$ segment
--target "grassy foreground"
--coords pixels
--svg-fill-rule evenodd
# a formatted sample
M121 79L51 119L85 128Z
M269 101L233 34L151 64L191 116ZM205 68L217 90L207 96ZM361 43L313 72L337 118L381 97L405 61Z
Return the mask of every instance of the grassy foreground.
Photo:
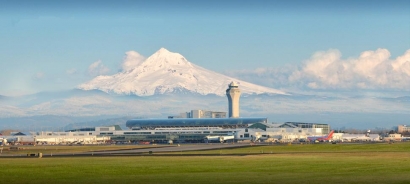
M404 143L402 144L385 144L333 145L329 144L319 145L266 146L262 147L252 147L224 150L218 150L221 156L156 156L102 157L75 157L69 158L65 157L31 158L1 158L2 173L0 183L204 183L208 184L219 183L410 183L410 144ZM223 153L234 152L246 152L255 153L260 152L263 148L265 154L243 156L224 156ZM271 154L266 154L266 150L273 150ZM378 146L379 150L373 149Z

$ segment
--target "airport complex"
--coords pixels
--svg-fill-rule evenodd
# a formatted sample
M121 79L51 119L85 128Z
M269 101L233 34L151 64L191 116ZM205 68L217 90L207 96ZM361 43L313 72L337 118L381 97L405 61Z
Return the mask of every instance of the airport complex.
M17 135L3 139L3 144L15 142L13 143L28 144L26 143L38 144L65 144L69 143L88 144L95 144L108 141L119 143L179 143L222 142L280 142L330 140L328 139L352 141L356 140L367 141L379 141L381 137L377 134L372 134L368 133L363 135L332 133L328 124L294 122L276 123L268 122L268 119L263 117L240 117L240 108L239 99L241 92L237 83L231 82L226 91L229 109L229 117L226 117L226 112L215 111L195 110L186 113L182 113L178 116L169 116L163 119L131 119L126 122L126 126L129 130L122 130L118 125L112 126L88 128L73 130L66 132L41 132L33 133L29 136ZM329 139L325 137L330 131L332 135Z

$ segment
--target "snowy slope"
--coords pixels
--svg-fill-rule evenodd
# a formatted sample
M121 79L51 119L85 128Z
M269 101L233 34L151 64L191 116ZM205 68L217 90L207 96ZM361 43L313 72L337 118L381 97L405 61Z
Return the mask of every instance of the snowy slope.
M109 76L99 76L81 85L77 88L85 90L92 90L97 89L108 93L125 94L134 94L140 96L148 96L156 94L191 92L204 95L211 94L215 94L223 97L229 83L233 81L237 82L243 94L260 94L264 93L275 94L286 94L285 92L278 90L253 84L223 75L206 69L191 63L178 53L174 53L162 48L141 63L135 68Z

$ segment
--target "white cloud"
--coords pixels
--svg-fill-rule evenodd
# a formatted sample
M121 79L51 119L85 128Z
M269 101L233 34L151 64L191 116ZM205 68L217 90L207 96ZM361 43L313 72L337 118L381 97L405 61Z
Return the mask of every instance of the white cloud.
M313 89L317 89L318 87L317 83L315 82L311 82L307 84L308 87Z
M288 86L289 84L289 77L292 73L294 71L298 69L296 68L298 67L289 65L279 68L257 68L253 70L239 70L235 71L231 70L224 72L226 75L231 76L238 78L242 80L249 81L258 84L271 87L280 88L284 86Z
M374 51L368 51L362 52L358 58L353 58L345 60L341 59L341 55L339 51L335 50L331 50L324 52L317 52L303 65L302 69L296 71L289 77L290 82L301 81L311 88L329 89L327 88L338 89L403 89L410 90L410 83L406 82L410 80L410 49L402 56L398 57L395 59L390 59L390 52L386 49L378 49ZM308 85L314 83L317 85Z
M88 68L88 74L91 76L95 76L107 74L110 71L108 67L104 66L101 61L102 60L99 60L91 64Z
M125 56L123 62L121 66L122 70L123 71L127 71L135 68L141 63L145 60L145 57L138 53L139 52L133 51L128 51Z
M273 87L291 88L296 86L298 88L321 89L379 89L410 90L410 48L403 55L391 60L391 53L386 49L378 49L374 51L366 51L361 53L358 58L341 59L342 54L338 50L332 49L330 50L317 52L308 60L298 67L288 67L272 69L266 68L261 69L237 71L228 73L233 76L246 80Z

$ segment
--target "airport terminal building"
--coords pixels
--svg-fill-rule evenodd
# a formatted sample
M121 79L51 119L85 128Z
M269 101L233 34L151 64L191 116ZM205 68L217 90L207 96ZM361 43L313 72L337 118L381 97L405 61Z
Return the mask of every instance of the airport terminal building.
M267 118L180 118L178 119L135 119L127 121L126 126L131 129L128 131L120 131L102 132L97 127L96 131L98 131L104 135L110 135L112 140L121 141L145 141L163 143L171 141L181 142L189 142L193 143L206 141L206 136L233 136L237 139L234 141L245 140L254 138L254 135L248 131L249 125L260 123L267 123Z
M113 127L96 127L90 134L98 136L109 136L113 142L143 142L160 143L177 142L179 143L190 142L194 143L199 142L206 142L212 140L219 140L216 138L229 138L229 141L235 142L246 141L270 141L283 139L284 140L293 140L306 137L308 135L317 135L328 134L330 127L326 124L302 123L291 122L278 124L269 123L267 118L261 117L240 117L239 112L240 111L239 100L241 93L237 83L233 82L228 85L226 92L228 100L229 117L226 117L226 113L217 111L192 110L189 115L171 116L167 119L131 119L126 122L126 126L130 130L120 130ZM215 111L218 116L213 116Z
M306 123L297 122L275 123L269 123L267 118L261 117L240 117L239 112L239 99L241 92L237 84L233 82L227 87L226 94L228 98L229 113L229 117L226 117L226 113L217 111L208 111L192 110L189 117L173 116L168 118L158 119L131 119L126 122L126 126L129 130L123 130L118 126L113 126L89 128L73 130L72 131L82 133L73 133L78 141L86 141L91 137L96 140L109 140L113 142L122 142L133 143L137 142L152 143L194 143L215 141L222 142L267 141L265 142L282 141L293 141L311 136L327 134L330 130L330 126L326 124ZM61 138L57 139L52 137L57 135L61 136L67 134L61 133L50 133L51 138L43 136L41 140L61 140ZM83 136L81 140L77 138ZM40 140L40 134L37 138Z
M285 141L292 141L305 138L314 135L323 135L322 131L328 131L329 127L323 128L315 128L296 126L290 123L268 123L268 118L203 118L201 119L183 118L177 119L137 119L127 120L126 125L130 130L121 130L117 129L113 126L109 127L96 127L90 134L98 136L109 136L111 141L120 142L136 142L167 143L171 142L180 143L193 143L208 142L207 137L224 137L231 136L231 140L225 142L261 141L267 141L271 142L280 140ZM323 126L326 124L316 124L312 123L310 127ZM307 123L299 123L305 125Z

